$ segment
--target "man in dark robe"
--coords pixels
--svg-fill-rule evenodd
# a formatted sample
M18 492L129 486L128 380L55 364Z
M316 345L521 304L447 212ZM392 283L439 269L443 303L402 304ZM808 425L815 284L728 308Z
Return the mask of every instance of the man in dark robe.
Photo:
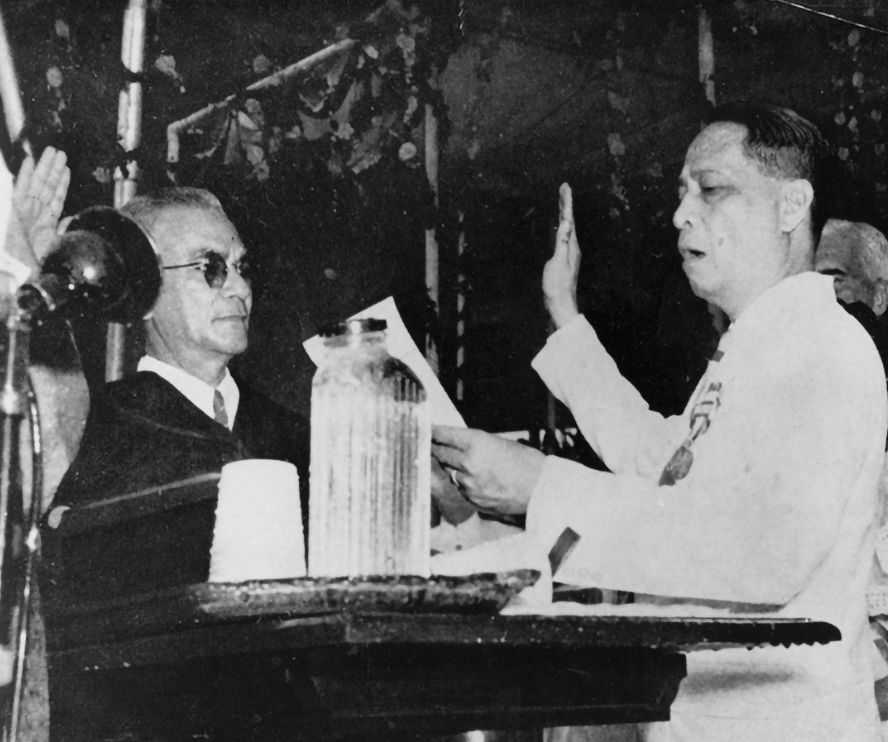
M161 260L162 282L158 299L145 322L146 354L140 359L137 372L110 384L94 396L80 450L56 492L52 512L58 516L64 509L216 473L228 462L249 458L275 458L295 463L307 485L308 426L302 418L233 379L227 364L246 349L252 296L246 249L217 199L206 190L177 188L137 197L122 210L150 235ZM108 536L130 558L108 578L105 588L124 590L206 580L215 501L211 498L190 506L161 512L137 524L117 524ZM140 528L158 536L155 547L130 530ZM108 539L97 539L96 549L109 549ZM308 512L303 485L303 514ZM79 569L72 562L65 569Z
M177 188L135 198L122 211L137 222L152 240L162 265L160 296L145 321L146 351L136 371L94 393L80 449L57 490L44 531L45 576L56 610L69 604L201 582L207 580L215 510L215 476L227 462L250 458L269 458L289 461L299 468L304 519L307 514L308 425L304 419L233 379L227 365L246 348L252 296L246 249L217 199L209 192L192 188ZM151 741L182 738L195 722L189 705L199 698L209 706L208 719L220 719L231 710L244 709L257 718L256 729L234 738L268 738L260 722L274 701L293 704L299 696L281 668L250 673L223 657L205 664L133 674L103 673L87 681L68 682L63 673L50 672L50 689L53 700L53 738L61 740L93 740L113 734ZM108 502L139 502L138 517L119 517L103 526L99 521L107 515ZM96 520L83 529L68 527L69 509ZM262 497L262 482L250 496ZM55 627L50 609L50 638Z

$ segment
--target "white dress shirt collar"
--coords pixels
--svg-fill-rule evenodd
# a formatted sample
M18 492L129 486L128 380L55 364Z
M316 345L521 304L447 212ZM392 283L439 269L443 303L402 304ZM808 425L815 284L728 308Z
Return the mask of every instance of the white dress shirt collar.
M137 368L139 372L153 372L160 376L174 387L193 404L209 417L215 419L213 405L214 392L217 388L222 395L228 417L228 429L232 430L239 403L239 388L227 368L224 377L217 387L213 387L183 370L145 354L138 362Z

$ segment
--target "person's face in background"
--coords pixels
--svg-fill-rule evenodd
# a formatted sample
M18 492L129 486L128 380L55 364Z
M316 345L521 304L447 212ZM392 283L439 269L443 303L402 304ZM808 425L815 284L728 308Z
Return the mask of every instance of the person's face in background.
M223 284L214 288L208 284L203 271L194 266L162 271L162 284L158 299L148 320L147 332L150 349L163 360L177 366L210 383L218 383L218 374L234 356L246 351L252 299L251 285L234 267L245 257L246 251L234 226L221 211L189 207L176 207L165 212L152 227L152 235L158 248L163 266L172 266L201 261L210 253L215 253L226 262L228 274Z
M833 276L835 293L838 300L847 305L858 303L866 304L877 316L885 312L885 302L879 298L878 280L869 279L862 261L855 251L859 249L858 236L853 231L832 229L828 226L824 231L815 255L815 270L823 274Z
M788 240L784 240L781 219L782 181L764 174L756 162L745 154L742 144L747 130L739 124L725 122L708 125L695 139L688 150L679 183L679 204L673 216L673 223L679 231L678 248L682 258L684 271L695 294L723 310L732 320L755 298L787 274Z

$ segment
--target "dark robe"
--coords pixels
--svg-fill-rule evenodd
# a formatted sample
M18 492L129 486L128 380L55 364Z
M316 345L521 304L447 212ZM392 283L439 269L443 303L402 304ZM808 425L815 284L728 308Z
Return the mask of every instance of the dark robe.
M52 507L78 505L164 485L204 473L218 472L225 463L246 458L272 458L290 461L299 468L304 519L308 478L308 426L305 420L240 383L240 400L232 432L206 415L157 374L142 372L106 386L103 394L93 399L80 450L58 489ZM152 741L187 739L203 722L194 719L224 720L232 710L248 709L256 729L225 729L214 731L212 739L274 739L262 726L272 704L302 704L302 697L283 667L237 655L131 672L123 670L70 677L50 666L50 694L53 699L52 738L58 742L91 742L97 739L115 738ZM44 527L44 583L58 608L82 601L100 600L203 581L207 578L215 508L215 482L207 483L209 497L132 520L66 534L64 517L59 528ZM49 609L48 635L52 639L55 623L65 619ZM261 497L261 483L257 483L256 497ZM192 703L204 710L195 712Z
M304 523L307 519L308 450L309 438L307 421L240 383L240 399L232 432L206 415L163 378L151 372L141 372L109 384L93 401L78 455L60 483L52 507L75 506L172 483L201 474L219 472L225 463L248 458L275 458L295 463L300 473ZM208 499L68 538L63 527L57 532L45 528L45 560L53 587L74 589L81 598L91 593L98 597L204 581L208 573L215 505L215 483L208 483Z
M79 452L58 488L53 505L75 505L169 483L202 473L219 471L225 463L247 458L272 458L285 460L297 465L302 479L307 480L308 426L305 420L240 383L240 400L232 432L210 418L161 377L151 372L141 372L106 386L105 393L93 400Z

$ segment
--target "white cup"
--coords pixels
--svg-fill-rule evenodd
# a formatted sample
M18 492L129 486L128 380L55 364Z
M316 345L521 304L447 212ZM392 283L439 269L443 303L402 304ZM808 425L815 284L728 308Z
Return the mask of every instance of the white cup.
M208 581L213 582L240 582L249 580L294 578L306 576L306 567L298 471L290 462L270 459L247 459L223 465L219 485Z

